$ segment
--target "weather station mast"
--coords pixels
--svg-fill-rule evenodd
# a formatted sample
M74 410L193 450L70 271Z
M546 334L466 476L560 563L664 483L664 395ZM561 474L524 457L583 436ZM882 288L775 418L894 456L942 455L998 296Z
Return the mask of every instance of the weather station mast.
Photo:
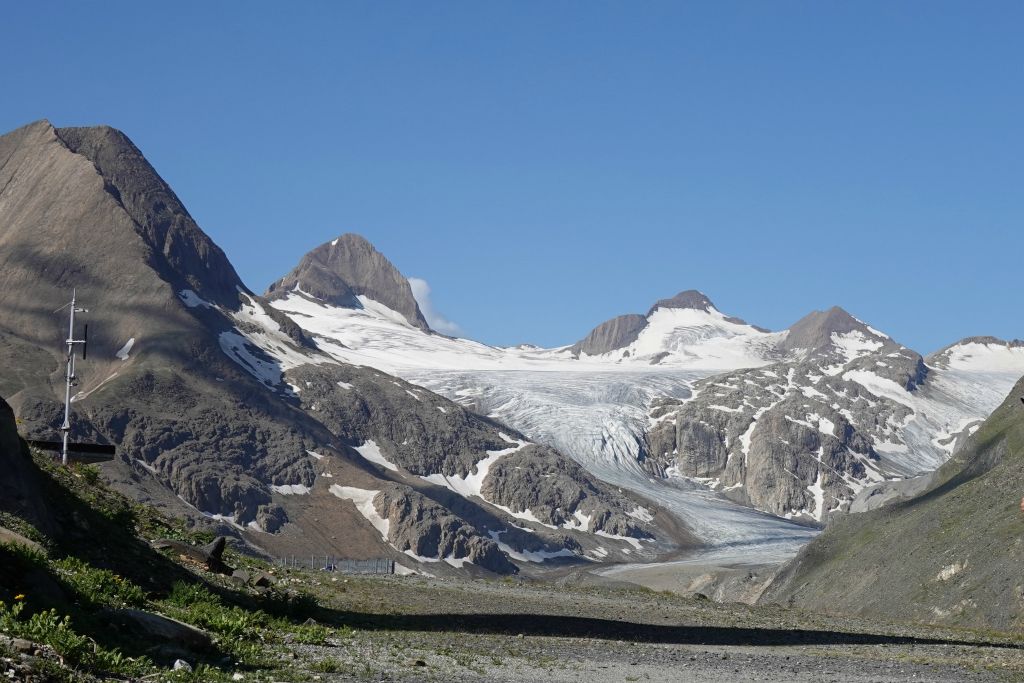
M68 306L70 314L68 333L65 343L67 347L67 364L65 376L66 380L64 410L64 419L60 430L62 434L62 443L61 456L62 464L66 466L69 462L69 437L71 429L70 418L71 396L71 388L77 384L77 378L75 374L76 346L81 344L83 361L87 356L88 324L84 325L83 338L79 340L75 340L75 319L76 313L88 313L88 309L77 306L77 292L74 288L71 302L59 308L56 313Z
M79 384L76 374L76 347L80 345L82 349L82 360L87 359L88 339L88 325L84 325L82 339L75 339L75 319L77 313L88 313L88 309L79 306L77 302L77 291L73 290L72 301L53 312L57 314L66 308L70 308L67 338L64 342L67 348L65 381L64 420L59 430L63 438L59 441L31 438L24 439L33 447L47 451L60 453L62 465L66 466L71 462L90 464L112 460L116 453L116 446L109 444L70 442L71 425L70 421L72 397L71 389Z

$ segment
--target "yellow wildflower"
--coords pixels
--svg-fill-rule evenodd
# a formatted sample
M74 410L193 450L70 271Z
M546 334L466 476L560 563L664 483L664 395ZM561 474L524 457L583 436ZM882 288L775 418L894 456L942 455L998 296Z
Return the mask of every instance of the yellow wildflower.
M14 600L16 601L20 601L24 600L26 596L23 594L18 594L14 596Z

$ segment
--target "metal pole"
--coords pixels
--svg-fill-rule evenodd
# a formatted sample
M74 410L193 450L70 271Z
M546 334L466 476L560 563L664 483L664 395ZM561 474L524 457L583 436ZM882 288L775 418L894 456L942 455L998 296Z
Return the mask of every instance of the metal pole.
M68 444L70 427L70 408L71 390L74 377L74 324L76 308L76 290L73 290L73 296L70 307L70 318L68 335L66 342L68 350L68 356L66 374L66 387L64 419L61 429L63 433L62 463L65 467L68 463Z

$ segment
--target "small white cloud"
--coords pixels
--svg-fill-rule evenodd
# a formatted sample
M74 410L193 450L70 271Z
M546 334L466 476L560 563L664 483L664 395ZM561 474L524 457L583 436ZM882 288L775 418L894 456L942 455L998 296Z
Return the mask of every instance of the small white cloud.
M461 327L456 323L446 318L435 309L430 297L431 290L429 284L423 279L411 277L408 280L414 297L425 319L432 329L445 335L457 336L462 334Z

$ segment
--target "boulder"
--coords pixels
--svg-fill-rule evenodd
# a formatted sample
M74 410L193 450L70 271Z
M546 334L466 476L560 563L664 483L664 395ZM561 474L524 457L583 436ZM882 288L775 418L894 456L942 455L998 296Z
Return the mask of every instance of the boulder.
M211 636L204 631L188 624L162 615L137 609L125 608L125 609L105 610L104 615L111 623L130 629L139 634L154 639L161 640L193 650L206 650L211 648L213 644Z
M223 562L222 555L226 545L226 537L221 536L203 547L197 547L178 541L170 539L158 539L151 544L158 550L171 550L177 553L180 558L186 561L203 566L209 571L229 576L233 575L233 569Z

